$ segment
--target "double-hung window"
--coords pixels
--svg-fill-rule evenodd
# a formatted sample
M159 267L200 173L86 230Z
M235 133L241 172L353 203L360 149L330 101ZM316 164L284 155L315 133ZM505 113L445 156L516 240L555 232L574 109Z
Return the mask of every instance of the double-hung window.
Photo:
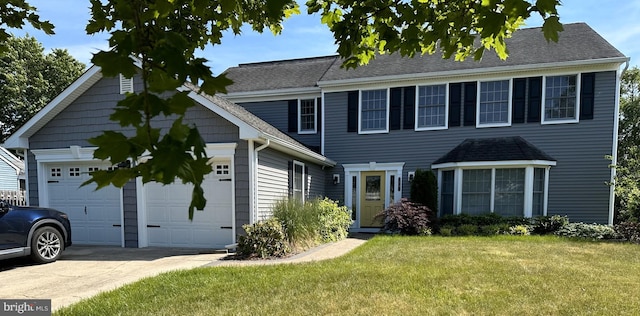
M478 127L510 126L511 122L511 113L510 80L500 80L496 81L492 81L480 82L480 87L478 90L478 105L476 122Z
M313 134L317 133L316 120L317 112L317 108L316 99L299 99L298 110L299 115L298 124L298 134Z
M379 89L375 90L362 90L360 100L360 119L359 126L360 133L375 133L388 132L388 124L389 110L388 93L388 89Z
M577 122L578 118L578 93L579 85L576 75L563 75L561 76L549 76L545 78L543 91L544 95L544 113L543 123L556 123Z
M447 86L444 84L440 85L418 86L416 114L416 130L447 129Z

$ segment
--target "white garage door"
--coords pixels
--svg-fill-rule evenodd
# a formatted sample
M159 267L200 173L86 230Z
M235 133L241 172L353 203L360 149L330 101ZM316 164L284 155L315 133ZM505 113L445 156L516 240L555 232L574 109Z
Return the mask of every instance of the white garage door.
M206 177L203 186L207 201L206 208L202 211L195 211L193 221L188 220L188 207L191 200L192 186L179 183L164 186L154 182L144 184L147 220L148 242L149 246L170 247L213 248L221 248L233 242L232 219L232 181L230 163L226 162L213 163L214 171Z
M121 245L121 190L114 187L108 187L95 191L95 184L81 187L81 184L89 178L89 173L100 168L104 169L108 166L83 162L79 163L47 164L47 183L49 206L67 213L71 222L72 232L72 240L73 244Z

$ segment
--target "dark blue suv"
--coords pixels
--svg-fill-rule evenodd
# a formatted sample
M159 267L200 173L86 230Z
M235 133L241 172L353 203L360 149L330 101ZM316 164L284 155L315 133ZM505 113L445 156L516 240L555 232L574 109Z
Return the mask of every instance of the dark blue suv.
M13 206L3 201L0 201L0 259L4 259L25 256L30 256L35 261L41 263L53 262L59 258L65 248L71 245L71 229L69 220L67 214L53 209L30 207L25 207Z

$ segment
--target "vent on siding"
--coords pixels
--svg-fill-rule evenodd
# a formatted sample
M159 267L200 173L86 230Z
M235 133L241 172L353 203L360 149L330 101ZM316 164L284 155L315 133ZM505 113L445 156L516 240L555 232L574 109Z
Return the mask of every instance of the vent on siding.
M120 94L130 93L134 92L133 85L133 78L126 78L121 74L119 75L120 83Z

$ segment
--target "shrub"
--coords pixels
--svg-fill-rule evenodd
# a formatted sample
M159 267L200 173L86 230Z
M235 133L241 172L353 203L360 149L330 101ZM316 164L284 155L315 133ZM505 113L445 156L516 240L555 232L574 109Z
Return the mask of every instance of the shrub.
M304 203L294 199L287 199L279 201L273 206L273 215L281 221L284 228L286 239L292 247L299 249L305 249L321 243L336 241L346 238L348 233L348 229L352 222L350 211L344 206L340 207L337 203L327 198L322 199L318 198Z
M346 206L339 206L336 202L326 198L322 199L316 199L311 202L311 206L316 209L319 214L320 225L319 234L322 242L329 242L338 241L346 238L348 234L348 230L351 224L352 224L351 213Z
M313 246L318 242L319 221L319 217L313 208L306 207L302 202L296 199L285 199L276 202L272 209L274 217L278 218L281 222L284 229L286 239L293 247L304 248Z
M614 226L615 231L624 239L630 242L636 243L640 243L640 222L632 222L628 221L626 222L622 222Z
M443 226L442 228L441 226L439 232L441 236L452 236L455 228L452 226Z
M435 213L437 213L437 201L438 191L436 175L430 170L416 169L413 181L411 182L410 193L410 200L412 201L426 206Z
M284 230L280 221L276 218L272 218L267 220L257 222L251 225L242 225L246 233L246 236L239 236L237 252L238 256L246 258L257 257L261 258L278 257L285 256L289 250L286 240Z
M508 231L508 234L513 235L523 236L530 235L530 230L529 226L525 225L514 225L516 226L511 226Z
M442 216L439 220L439 224L443 226L450 225L456 227L466 224L469 224L477 226L498 225L506 222L505 218L497 214L493 213L486 213L488 214L476 215L460 214L452 215L448 215Z
M382 231L385 231L393 233L399 233L405 235L424 235L427 231L431 232L429 226L430 220L433 216L433 211L424 205L412 202L407 199L403 198L400 202L393 204L375 216L375 219L383 219L383 224Z
M616 232L612 226L596 224L587 224L579 222L580 223L570 223L554 233L559 236L579 238L585 238L595 240L601 240L616 239L620 237Z
M459 226L455 229L456 235L461 236L467 236L476 235L478 231L478 227L477 225L469 224L464 224Z
M569 220L567 216L554 215L552 216L540 216L536 217L533 221L533 231L534 233L543 235L548 234L552 234L569 224Z
M491 236L501 234L502 230L500 225L484 225L479 227L478 231L479 235L486 236Z

